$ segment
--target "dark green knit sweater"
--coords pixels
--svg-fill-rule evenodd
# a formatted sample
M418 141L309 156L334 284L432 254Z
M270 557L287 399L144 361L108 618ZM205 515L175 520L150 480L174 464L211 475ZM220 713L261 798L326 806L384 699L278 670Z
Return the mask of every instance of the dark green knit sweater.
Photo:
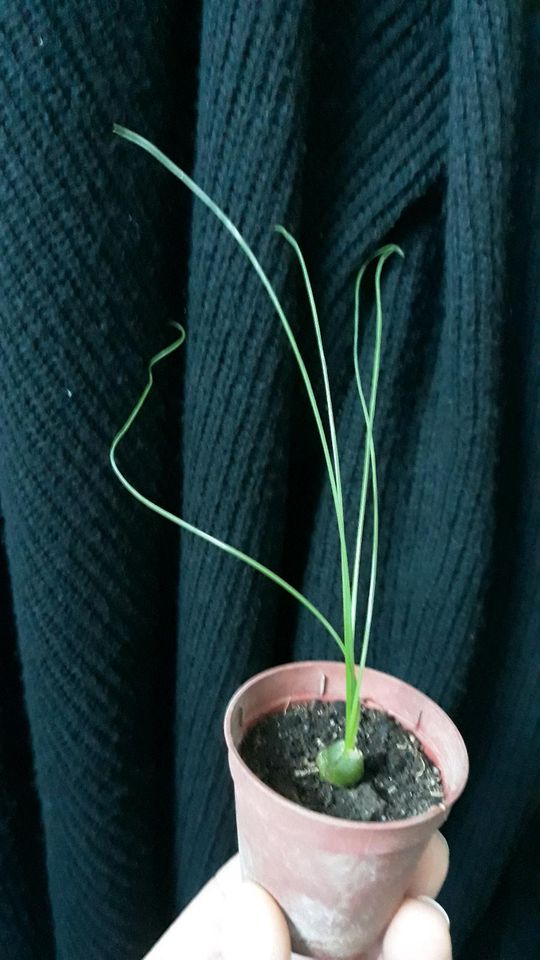
M259 668L288 659L337 655L320 627L253 572L161 522L128 496L109 471L107 448L142 387L147 358L168 339L166 321L180 319L189 331L184 355L161 371L151 405L122 451L122 468L152 497L281 571L339 621L339 588L335 526L314 430L286 340L264 292L227 233L147 156L111 137L113 120L137 129L179 160L239 225L284 299L309 362L317 361L296 263L272 227L280 221L301 239L315 284L335 392L348 505L356 503L361 448L351 362L353 276L364 256L384 240L400 243L407 257L386 272L383 365L376 438L381 482L382 543L371 664L404 678L440 701L460 723L471 751L471 782L448 827L453 863L444 894L459 959L529 960L534 954L532 881L527 874L538 740L540 584L540 402L538 284L532 253L539 236L538 113L537 38L509 0L203 0L92 0L4 0L0 14L1 149L0 156L0 504L3 523L0 564L0 957L14 960L138 960L175 913L235 847L232 801L220 726L226 702L240 681ZM371 355L373 317L365 313L364 360Z

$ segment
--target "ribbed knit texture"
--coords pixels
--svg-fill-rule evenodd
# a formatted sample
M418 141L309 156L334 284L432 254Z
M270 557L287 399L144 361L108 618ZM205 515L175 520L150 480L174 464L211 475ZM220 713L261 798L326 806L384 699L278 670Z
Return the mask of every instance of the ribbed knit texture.
M10 958L55 956L61 959L139 957L172 916L171 858L173 794L171 785L174 647L161 630L174 616L175 534L145 511L137 512L112 475L106 458L110 439L126 415L145 374L147 357L163 342L167 321L177 315L180 285L170 266L180 257L179 226L172 221L190 208L177 206L172 181L149 176L142 156L128 158L112 145L111 121L126 117L177 152L173 118L179 102L171 78L182 88L187 116L196 60L192 55L179 78L176 58L191 51L192 39L178 34L171 50L172 13L162 2L73 4L65 2L5 3L2 13L2 102L10 104L2 128L1 183L4 226L0 234L1 393L1 496L23 680L46 853L46 872L55 946L28 933L16 953L8 900L1 905L0 954ZM125 455L125 466L154 496L178 501L168 442L177 437L175 392L157 399ZM20 890L11 895L22 917L35 911L31 888L41 858L30 859L22 846ZM29 770L11 800L22 816L32 782ZM20 736L16 726L1 730L8 744ZM28 829L37 832L38 816L26 817ZM15 845L22 826L13 824L10 841Z
M539 478L538 282L532 259L538 236L538 145L527 135L518 7L503 0L381 0L379 4L301 0L101 1L5 2L0 20L0 88L5 109L0 130L0 504L4 530L0 571L0 955L20 960L138 960L180 907L234 848L234 814L221 732L222 711L239 681L264 666L292 658L337 655L320 626L259 576L148 513L119 487L108 466L107 447L143 385L146 359L168 339L167 320L185 321L189 336L182 356L160 371L151 404L120 453L123 469L147 494L290 576L340 624L336 528L314 426L288 344L266 295L230 235L180 185L135 148L111 139L112 121L132 126L170 152L224 208L247 237L282 297L311 367L318 361L298 265L273 226L280 221L302 240L318 301L333 381L348 515L357 507L361 422L352 375L353 276L364 256L385 239L401 243L407 259L389 262L384 277L385 330L376 436L381 490L380 570L370 663L403 677L433 696L460 720L472 753L471 782L448 827L453 865L443 896L452 918L457 960L474 960L489 929L491 958L505 960L520 913L510 902L504 866L513 865L531 813L538 748ZM363 294L362 364L367 373L373 345L372 275ZM534 957L532 938L521 945L520 960Z
M249 544L250 552L275 568L282 566L284 501L286 496L289 394L291 361L267 295L232 239L205 209L194 209L189 287L189 342L186 352L184 402L186 406L183 454L183 514L235 544ZM198 127L196 179L230 214L267 268L278 294L282 295L290 254L271 228L280 221L295 227L305 113L303 95L308 67L309 24L302 1L255 4L247 0L224 4L217 0L205 5L201 43L201 60L212 65L200 82L199 101L207 105ZM181 874L179 897L182 902L196 892L216 858L215 846L204 842L210 803L218 822L225 825L228 848L233 838L229 776L223 761L221 719L228 692L247 675L272 663L273 621L278 592L242 565L228 562L201 543L181 543L178 686L178 858L191 868ZM206 283L211 262L214 281ZM204 749L198 744L205 728Z

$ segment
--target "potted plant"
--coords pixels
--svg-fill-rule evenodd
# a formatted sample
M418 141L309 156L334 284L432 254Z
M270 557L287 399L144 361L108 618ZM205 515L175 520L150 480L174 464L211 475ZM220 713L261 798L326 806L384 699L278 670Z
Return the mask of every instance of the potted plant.
M311 601L264 564L147 499L118 469L116 449L131 427L152 388L154 365L178 348L186 336L179 324L177 339L150 360L148 380L141 397L113 441L109 455L114 472L134 497L158 514L258 570L302 603L329 633L342 655L342 662L295 663L273 668L249 680L234 695L225 714L225 734L235 791L239 849L244 876L261 884L275 897L288 918L294 949L319 960L359 960L381 934L406 892L410 878L433 832L442 824L465 785L468 771L467 753L461 735L445 712L425 695L397 678L366 668L375 597L379 522L377 473L373 434L381 356L382 309L381 276L385 261L393 254L404 255L394 244L381 248L361 268L356 279L354 305L354 372L365 429L365 445L353 557L348 555L339 456L329 379L317 311L305 262L296 240L281 226L276 227L298 257L309 301L321 366L328 422L326 426L299 346L271 283L250 247L228 217L194 181L150 142L121 126L114 132L146 150L186 185L215 215L235 239L264 285L289 340L303 380L321 443L334 505L339 542L343 613L341 629L336 628ZM362 279L369 262L375 261L376 332L369 396L365 397L359 366L359 304ZM362 545L369 490L371 494L373 531L368 597L360 632L357 615ZM358 660L356 638L362 633Z

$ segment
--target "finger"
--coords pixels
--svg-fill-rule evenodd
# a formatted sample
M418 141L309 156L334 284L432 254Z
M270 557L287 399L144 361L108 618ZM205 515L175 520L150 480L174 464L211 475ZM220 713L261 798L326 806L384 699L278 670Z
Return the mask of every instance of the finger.
M226 921L223 940L223 960L291 960L291 948L289 932L285 918L275 901L263 888L254 883L248 882L241 884L228 900Z
M217 872L207 886L214 885L219 892L222 898L229 896L232 890L239 886L242 880L239 854L236 854L223 865ZM196 899L191 903L195 903ZM207 888L205 887L202 892Z
M449 859L449 849L447 841L438 830L431 838L417 866L407 892L410 897L425 896L436 898L442 887L448 871Z
M452 952L448 918L440 905L428 899L406 899L390 923L383 940L382 960L444 960L452 960Z
M228 895L236 888L240 886L240 870L238 856L235 856L218 871L168 929L143 960L176 960L180 957L186 956L193 960L222 960L221 943Z

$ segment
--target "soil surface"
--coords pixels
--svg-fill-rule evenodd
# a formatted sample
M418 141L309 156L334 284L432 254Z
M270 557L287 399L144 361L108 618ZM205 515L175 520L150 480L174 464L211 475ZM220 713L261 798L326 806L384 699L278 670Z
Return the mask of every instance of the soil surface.
M344 703L313 702L289 707L286 711L267 716L247 733L240 747L241 756L253 772L266 784L285 797L311 810L344 819L366 821L385 821L403 819L426 811L445 800L439 771L427 758L417 738L402 727L396 720L375 709L363 708L357 746L364 752L365 772L362 782L354 788L343 788L321 781L315 763L318 750L336 740L343 738L344 720Z

